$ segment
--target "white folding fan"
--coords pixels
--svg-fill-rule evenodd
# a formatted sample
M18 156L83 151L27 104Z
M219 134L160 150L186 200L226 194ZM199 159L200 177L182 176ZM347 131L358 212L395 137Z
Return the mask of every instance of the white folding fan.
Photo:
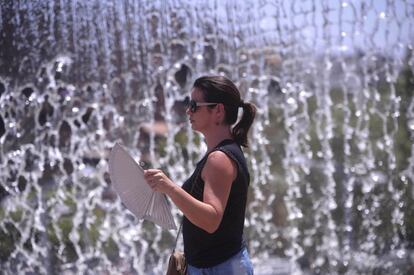
M159 192L154 191L150 188L145 179L143 170L120 144L115 144L109 156L109 171L112 184L124 205L139 219L144 219L149 220L166 229L177 229L171 211L171 207L165 195Z

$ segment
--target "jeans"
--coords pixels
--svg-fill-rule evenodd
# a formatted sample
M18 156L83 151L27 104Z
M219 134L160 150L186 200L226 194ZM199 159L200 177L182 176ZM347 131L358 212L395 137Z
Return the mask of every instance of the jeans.
M250 260L248 252L246 248L243 248L241 251L224 262L212 267L206 268L199 268L189 265L188 266L187 274L190 275L222 275L220 274L227 275L253 275L253 266Z

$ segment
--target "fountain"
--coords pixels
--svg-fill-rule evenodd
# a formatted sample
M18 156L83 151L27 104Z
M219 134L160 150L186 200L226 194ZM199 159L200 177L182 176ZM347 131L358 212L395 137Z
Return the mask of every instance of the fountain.
M162 274L174 240L175 231L165 231L149 222L136 220L123 206L111 187L107 165L109 149L118 141L128 147L135 159L151 167L162 167L178 184L183 182L205 150L200 136L192 131L186 119L183 101L196 77L206 74L223 74L234 80L240 88L244 99L256 103L259 111L252 132L251 146L246 150L252 177L246 221L245 236L258 274L406 274L414 269L414 108L413 5L409 0L386 1L271 0L221 1L127 1L35 0L31 1L2 1L0 7L0 269L7 274ZM174 208L177 222L181 214Z

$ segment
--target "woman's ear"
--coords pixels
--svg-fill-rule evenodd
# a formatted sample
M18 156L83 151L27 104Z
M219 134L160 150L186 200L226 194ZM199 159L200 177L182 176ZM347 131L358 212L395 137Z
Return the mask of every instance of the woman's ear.
M222 103L217 103L217 108L216 108L218 112L221 112L224 106Z
M223 112L224 114L224 105L222 103L218 103L215 108L215 110L216 114L221 115L222 115Z
M217 105L217 114L219 117L221 122L223 122L225 118L225 111L224 104L220 103L218 104Z

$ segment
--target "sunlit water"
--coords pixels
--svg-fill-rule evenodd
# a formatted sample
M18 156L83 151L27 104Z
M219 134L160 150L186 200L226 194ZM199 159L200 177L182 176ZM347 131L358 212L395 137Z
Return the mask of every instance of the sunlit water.
M244 100L254 102L258 107L258 116L252 129L251 144L246 151L252 175L245 234L257 274L406 274L414 265L414 188L414 153L413 44L414 4L410 1L246 1L187 1L49 1L3 1L0 5L0 269L7 274L162 274L175 236L175 231L165 231L149 222L137 221L121 204L110 184L107 161L109 151L116 141L124 144L138 161L142 161L149 167L161 167L179 184L183 182L205 150L201 137L192 131L186 118L183 101L196 77L206 74L224 74L234 80L241 89ZM181 214L174 208L178 223Z

